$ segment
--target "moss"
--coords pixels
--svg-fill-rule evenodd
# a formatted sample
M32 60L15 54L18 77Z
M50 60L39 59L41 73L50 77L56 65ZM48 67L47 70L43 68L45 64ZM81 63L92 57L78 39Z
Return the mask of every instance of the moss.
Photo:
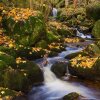
M44 40L42 40L35 45L36 47L47 48L48 45L46 41Z
M29 81L27 77L28 76L26 76L24 71L21 71L13 69L8 69L4 72L3 77L3 81L2 79L3 83L2 81L4 87L7 88L9 88L13 90L20 91L27 91L29 88Z
M47 32L46 38L48 42L52 42L57 41L59 37L56 35L51 32L53 31L48 31L50 32Z
M23 69L27 71L28 77L30 80L31 84L35 84L43 82L44 78L43 79L43 74L38 65L33 62L29 61L25 62L27 63L22 63L18 64L18 68L21 69Z
M6 88L4 88L0 87L0 96L3 98L9 98L6 100L10 100L18 94L16 91Z
M88 17L93 19L96 20L100 19L99 12L100 14L100 2L99 2L92 4L88 5L86 9L86 13Z
M0 60L4 61L8 66L15 66L16 64L15 65L15 61L14 57L4 53L1 53L0 56Z
M69 93L69 94L64 96L63 99L64 100L79 100L79 94L75 92L71 92L73 93Z
M0 46L0 51L3 52L7 53L9 55L13 56L15 58L16 57L16 53L14 49L12 48L11 48L4 46Z
M6 63L4 61L0 60L0 70L3 70L7 68L8 67Z
M95 23L92 33L95 38L100 38L100 20L99 20Z

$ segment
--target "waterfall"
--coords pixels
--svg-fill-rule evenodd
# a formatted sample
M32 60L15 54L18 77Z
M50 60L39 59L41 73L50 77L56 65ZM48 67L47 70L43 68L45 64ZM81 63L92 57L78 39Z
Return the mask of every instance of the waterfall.
M77 35L75 35L82 38L86 38L91 39L93 37L90 35L85 35L81 32L78 32L80 31L76 28L75 28L77 32Z
M56 77L54 74L50 69L50 68L46 66L47 67L43 67L44 77L44 83L47 83L52 82L58 79Z

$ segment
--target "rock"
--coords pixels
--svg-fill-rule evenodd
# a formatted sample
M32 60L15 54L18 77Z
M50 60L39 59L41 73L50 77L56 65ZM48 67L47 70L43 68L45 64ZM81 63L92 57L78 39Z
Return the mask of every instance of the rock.
M99 74L100 70L100 58L98 58L91 67L80 66L76 66L79 64L77 64L73 66L72 66L70 62L69 64L69 71L71 75L77 76L81 79L86 79L94 81L100 81L100 72ZM80 61L80 63L81 63L81 62Z
M82 51L80 51L78 52L69 54L64 58L69 59L70 59L74 58L80 54L82 54Z
M74 92L70 93L64 96L63 99L64 100L79 100L79 96L81 95L77 94L79 93Z
M40 68L35 62L31 61L27 61L26 63L22 63L18 64L18 68L22 70L26 70L27 72L28 78L30 79L30 83L34 85L37 84L41 84L44 80L43 72L42 72Z
M100 38L100 20L98 20L95 24L93 30L92 31L92 35L96 38Z
M89 33L90 33L90 31L89 27L81 26L80 25L80 30L81 32L86 34Z
M14 57L7 54L3 52L1 52L0 55L0 60L4 61L8 66L16 66L15 59Z
M47 48L48 45L46 41L44 40L42 40L35 45L36 47Z
M29 61L28 61L24 63L20 63L18 64L16 69L11 68L11 67L6 69L3 73L2 76L2 81L0 81L0 84L1 82L3 87L18 91L22 91L26 93L27 92L31 89L33 85L42 84L42 83L44 80L43 74L38 65L33 62Z
M100 16L97 14L100 13L100 2L95 2L97 3L90 4L87 6L86 11L87 16L92 19L96 20L100 19Z
M65 75L66 71L67 64L66 64L62 62L58 62L56 63L53 65L52 65L51 69L55 74L58 78L60 78Z

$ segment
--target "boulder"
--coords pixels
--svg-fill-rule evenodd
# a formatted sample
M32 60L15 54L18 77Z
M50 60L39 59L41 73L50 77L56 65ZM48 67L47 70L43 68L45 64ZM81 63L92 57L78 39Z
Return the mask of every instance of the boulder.
M100 20L98 20L95 24L93 30L92 31L92 35L96 38L100 38Z
M37 84L41 84L44 80L44 78L43 73L38 65L34 62L30 61L26 61L26 63L19 63L18 65L18 69L22 70L26 70L28 72L26 74L28 75L28 79L30 79L31 84L35 84L33 85Z
M15 62L15 58L14 57L7 54L3 52L1 52L0 55L0 60L4 61L8 66L15 66L16 65Z
M82 54L82 51L80 51L78 52L69 54L64 58L69 59L70 59L74 58L80 54Z
M74 92L70 93L64 96L63 99L64 100L79 100L79 96L81 95L77 94L79 93Z
M57 77L60 78L65 75L66 71L67 64L66 64L62 62L58 62L54 64L54 66L53 64L51 68L52 72L54 72Z
M2 76L2 81L0 82L3 87L18 91L28 92L32 87L34 85L42 84L42 83L44 80L43 74L38 65L33 62L29 61L25 61L27 62L22 62L18 64L17 63L17 68L15 69L11 68L13 67L5 68L7 69L3 72L1 73L3 73Z
M36 47L47 48L48 45L46 41L44 40L39 41L35 46L36 46Z
M70 74L75 75L73 76L77 76L81 79L86 79L96 81L100 81L100 72L99 74L100 70L100 59L98 56L98 59L92 64L94 65L88 65L88 67L85 67L86 64L83 62L85 65L78 65L83 63L81 62L83 61L78 61L78 63L77 64L73 66L72 63L69 63L69 70ZM88 63L90 63L89 61ZM79 59L80 59L80 58L79 57ZM94 59L95 59L95 58L94 57Z
M97 14L100 13L100 2L96 2L96 3L89 4L86 9L86 13L89 18L96 20L100 19L100 16Z

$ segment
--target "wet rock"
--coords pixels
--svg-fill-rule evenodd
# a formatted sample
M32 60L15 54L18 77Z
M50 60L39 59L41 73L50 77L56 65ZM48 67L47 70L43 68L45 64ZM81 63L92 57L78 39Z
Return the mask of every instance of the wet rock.
M74 58L80 54L84 53L82 51L78 51L80 52L72 53L70 54L65 57L66 59L70 59Z
M53 65L52 65L51 69L55 74L58 78L60 78L65 75L66 71L67 64L62 62L58 62L56 63Z
M69 94L64 96L63 99L64 100L79 100L79 96L80 96L78 93L74 92L70 93Z

